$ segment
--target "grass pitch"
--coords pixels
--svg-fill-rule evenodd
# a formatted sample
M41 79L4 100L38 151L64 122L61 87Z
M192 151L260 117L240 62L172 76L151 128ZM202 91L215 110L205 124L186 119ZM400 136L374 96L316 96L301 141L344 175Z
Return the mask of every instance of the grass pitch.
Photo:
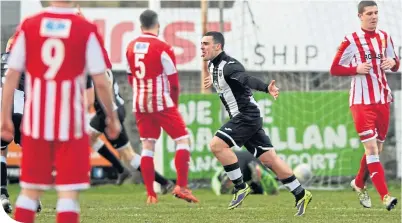
M144 222L183 223L187 222L196 223L200 222L237 223L283 222L288 223L298 222L317 223L333 222L346 223L352 222L361 223L401 223L401 202L390 213L382 206L379 197L374 189L369 189L373 205L372 209L365 209L359 204L356 193L348 189L337 191L312 191L313 199L304 217L294 217L295 212L293 195L282 189L280 194L275 196L251 195L244 202L241 207L230 211L226 209L232 195L216 196L211 190L201 189L192 192L200 199L200 204L190 204L171 195L160 195L158 204L150 207L145 204L146 199L145 188L141 185L134 185L126 184L121 186L108 185L94 187L84 192L80 197L81 207L81 223L121 223ZM41 213L37 215L36 222L50 223L55 221L55 213L56 195L55 191L49 191L43 196L42 201L44 207ZM20 187L16 185L10 185L9 190L14 205ZM392 195L398 197L400 202L401 193L400 184L389 187Z

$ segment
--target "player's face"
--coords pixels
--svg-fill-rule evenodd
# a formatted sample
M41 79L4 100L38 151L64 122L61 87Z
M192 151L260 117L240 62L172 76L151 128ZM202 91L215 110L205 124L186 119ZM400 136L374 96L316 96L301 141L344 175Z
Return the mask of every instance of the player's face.
M204 61L208 61L211 60L217 56L219 52L219 44L215 44L212 36L205 36L202 38L201 45L201 57L203 57Z
M377 6L368 6L364 8L364 12L361 14L359 14L359 17L361 21L363 30L364 29L371 30L375 30L377 26L378 20L378 10Z

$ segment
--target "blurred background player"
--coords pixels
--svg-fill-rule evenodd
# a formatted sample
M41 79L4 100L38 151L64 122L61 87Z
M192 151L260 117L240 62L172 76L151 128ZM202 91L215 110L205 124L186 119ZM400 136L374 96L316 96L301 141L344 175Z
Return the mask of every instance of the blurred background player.
M190 156L190 145L189 136L184 122L178 110L179 88L179 83L175 60L175 56L172 47L166 43L158 39L159 29L160 27L157 13L151 10L146 10L140 16L141 28L143 34L129 43L126 54L129 67L128 74L133 87L133 111L135 115L138 129L143 148L142 150L141 167L143 179L146 186L148 196L147 203L157 203L157 198L153 188L153 183L155 175L154 162L153 158L155 149L155 142L159 138L162 128L166 131L168 135L174 139L176 143L175 165L177 173L177 177L176 186L172 193L177 197L185 200L189 202L198 202L198 200L187 187Z
M30 223L34 221L39 199L44 190L50 189L54 184L58 194L57 211L57 222L68 222L75 223L79 222L79 214L78 191L89 187L90 156L88 148L89 142L86 123L85 92L85 77L83 71L87 69L91 75L107 114L108 127L107 132L113 139L117 137L121 128L117 115L113 110L113 101L109 83L105 73L106 67L96 26L76 15L71 1L52 1L50 6L43 11L24 20L20 25L16 33L15 40L8 59L8 68L3 89L1 134L4 140L12 140L14 133L14 127L11 116L14 90L20 81L21 73L25 71L25 89L26 99L22 124L22 142L24 146L21 163L21 170L20 183L22 190L16 202L15 221ZM57 174L53 180L53 167Z
M218 160L223 166L228 176L233 183L235 188L232 200L229 204L228 209L233 209L237 207L241 204L251 191L249 185L244 182L238 159L235 154L231 149L233 147L239 148L244 145L246 149L274 172L280 180L289 190L294 195L297 209L296 216L301 216L305 214L306 209L312 198L311 192L307 191L303 187L293 174L292 170L282 159L277 156L274 148L268 136L262 128L262 118L259 107L253 96L251 89L265 92L271 95L276 99L279 95L279 89L275 85L275 80L271 81L270 84L266 84L260 80L247 74L242 64L235 59L229 56L223 51L225 42L223 34L219 32L206 32L202 38L201 45L201 54L205 62L209 60L208 67L209 75L205 77L204 83L204 87L208 88L213 85L228 113L230 118L216 133L210 143L211 151Z
M250 186L251 190L251 194L275 195L279 193L279 188L276 177L273 172L269 169L262 165L260 161L247 151L237 151L235 153L238 159L239 166L243 175L243 180ZM220 168L214 175L211 180L211 186L213 191L218 195L231 193L234 187L232 182L227 175L224 169Z
M365 153L361 159L360 168L356 177L350 184L355 190L363 207L371 208L371 200L365 187L365 172L368 170L371 179L378 192L383 203L387 210L393 209L397 202L396 198L389 195L384 173L383 167L379 159L379 153L382 151L384 142L388 131L390 118L390 104L392 100L391 90L387 82L385 71L390 70L396 72L399 67L399 60L395 52L392 39L390 35L384 31L377 29L378 17L378 11L377 4L373 1L361 1L358 5L358 16L361 22L361 27L358 31L346 36L340 46L332 64L330 72L335 76L352 76L352 87L349 99L350 108L354 121L356 130L365 148Z
M12 119L14 126L14 134L13 139L14 143L21 146L21 140L20 126L22 118L25 100L24 89L25 74L23 72L17 88L16 88L14 92L14 96L13 109ZM5 140L1 139L1 147L0 167L1 171L0 188L0 201L6 213L12 213L12 206L9 199L9 195L7 189L7 159L8 147L12 140ZM2 83L4 83L5 77L5 73L8 67L7 62L8 56L13 43L14 35L8 40L5 53L1 53L1 73ZM42 208L41 202L39 200L37 212L40 212ZM0 96L2 90L0 87Z

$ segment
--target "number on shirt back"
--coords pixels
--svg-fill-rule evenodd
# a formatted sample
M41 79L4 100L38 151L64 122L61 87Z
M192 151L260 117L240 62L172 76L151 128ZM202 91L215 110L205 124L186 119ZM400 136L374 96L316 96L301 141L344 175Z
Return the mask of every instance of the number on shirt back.
M146 70L146 68L144 62L141 60L145 58L145 54L140 54L136 53L134 54L135 60L136 74L137 78L141 79L144 78Z
M41 57L43 62L48 68L44 76L46 80L47 79L54 79L60 68L64 60L65 56L65 47L63 42L59 39L48 38L44 43L43 43L41 51Z

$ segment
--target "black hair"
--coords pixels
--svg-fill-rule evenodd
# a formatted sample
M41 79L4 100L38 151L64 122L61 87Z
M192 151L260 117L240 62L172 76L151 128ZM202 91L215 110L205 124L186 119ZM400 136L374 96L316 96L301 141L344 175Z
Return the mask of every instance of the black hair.
M222 33L217 31L210 31L206 33L205 32L204 36L212 36L213 40L215 44L221 44L222 51L224 49L225 41L224 37Z
M158 15L155 11L148 9L141 13L140 18L141 26L147 29L153 28L157 23L158 25Z

